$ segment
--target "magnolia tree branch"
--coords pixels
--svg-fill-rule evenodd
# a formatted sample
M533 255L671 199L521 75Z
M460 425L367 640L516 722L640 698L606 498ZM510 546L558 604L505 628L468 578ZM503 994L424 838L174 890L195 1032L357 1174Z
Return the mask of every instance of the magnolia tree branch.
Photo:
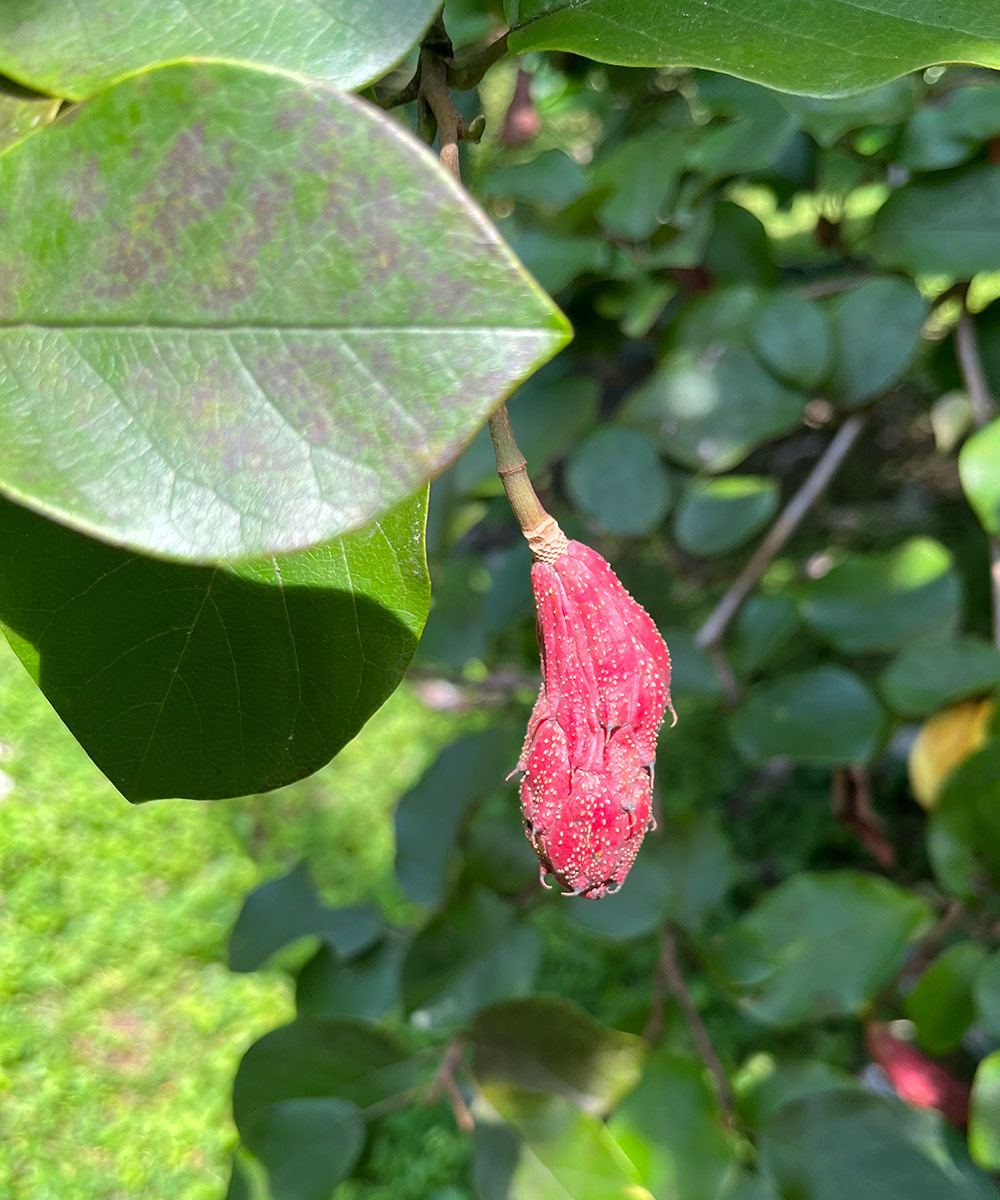
M969 396L974 422L979 427L985 426L996 414L996 407L984 370L974 322L968 311L964 310L959 318L955 330L955 346L958 363L965 389ZM992 606L992 621L994 642L1000 649L1000 538L989 534L987 539L990 567Z
M689 1030L697 1052L710 1076L725 1123L731 1128L736 1128L737 1123L735 1103L725 1070L712 1042L711 1038L691 995L678 960L676 938L672 924L666 921L661 930L660 953L654 980L655 987L652 1011L643 1036L651 1042L662 1032L663 1018L664 984L676 1000Z
M854 413L844 421L806 479L779 516L737 578L701 627L696 638L697 644L706 650L720 645L730 624L769 565L784 547L844 462L864 427L866 416Z

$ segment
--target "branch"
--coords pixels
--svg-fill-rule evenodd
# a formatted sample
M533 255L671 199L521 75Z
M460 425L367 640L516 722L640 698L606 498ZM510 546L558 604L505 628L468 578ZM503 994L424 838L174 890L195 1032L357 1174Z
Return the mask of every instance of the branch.
M670 922L666 922L661 929L660 953L653 985L666 985L677 1002L687 1024L697 1051L711 1078L724 1121L728 1127L735 1129L737 1125L735 1103L726 1073L688 988L677 957L677 946L674 931ZM651 1042L661 1032L663 1021L663 997L662 986L656 986L651 1014L642 1036Z
M461 63L456 63L449 67L447 75L449 85L457 91L470 90L478 85L489 68L505 56L508 49L507 42L509 31L505 29L494 34L490 40Z
M444 1095L449 1099L458 1128L467 1135L475 1130L475 1121L462 1093L455 1076L455 1072L461 1061L464 1045L460 1038L456 1038L447 1048L439 1068L427 1089L423 1102L428 1105L435 1103Z
M984 371L974 322L968 310L964 309L955 327L955 345L958 364L965 389L969 396L975 425L981 427L988 423L996 413L996 407ZM994 643L1000 649L1000 538L994 535L987 535L987 542L990 566L992 605L992 620Z
M788 541L843 463L864 427L866 416L854 413L845 420L808 476L773 525L737 578L704 623L696 638L697 644L706 650L720 644L730 624L766 569Z

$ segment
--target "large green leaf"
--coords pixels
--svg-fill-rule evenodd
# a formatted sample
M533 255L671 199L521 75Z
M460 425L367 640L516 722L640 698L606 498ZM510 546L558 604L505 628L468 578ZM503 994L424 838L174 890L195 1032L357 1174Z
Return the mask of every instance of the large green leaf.
M803 587L800 607L803 618L814 631L829 640L840 651L851 654L899 650L919 639L943 636L953 631L960 615L961 587L948 548L930 538L911 538L887 554L851 555L821 578Z
M930 1053L935 1055L946 1054L956 1049L975 1016L972 990L974 981L987 956L986 948L976 942L963 941L946 948L921 975L916 985L906 995L904 1005L906 1016L915 1023L919 1043Z
M566 325L465 194L420 144L380 111L313 81L224 64L172 66L127 80L0 156L0 205L6 213L0 256L0 491L103 539L164 556L197 559L256 556L309 546L365 525L450 462L506 392L565 341Z
M977 165L966 169L945 173L913 182L893 194L876 216L871 245L872 252L882 265L902 269L913 275L938 273L966 281L981 272L1000 269L1000 166Z
M929 922L931 913L927 902L884 879L851 871L794 875L767 895L731 928L713 952L719 970L752 1016L767 1023L790 1023L858 1012L894 975L910 943Z
M969 901L1000 890L1000 739L995 738L964 760L947 776L932 812L928 834L928 849L935 874L947 889Z
M738 548L762 530L777 509L779 494L777 481L768 477L727 475L718 478L694 480L682 499L675 515L673 525L676 542L690 553L704 557L720 555Z
M575 447L566 464L565 477L566 488L576 507L606 530L622 535L640 536L649 534L661 523L671 504L670 480L648 437L635 430L603 426L594 430Z
M37 89L79 99L147 66L185 58L230 59L289 69L350 91L379 77L414 45L440 5L438 0L379 0L359 5L356 0L158 0L153 6L141 0L84 0L67 6L59 0L5 0L0 9L0 71Z
M558 1094L594 1114L609 1109L637 1082L646 1044L638 1037L601 1025L576 1003L558 996L537 995L500 1002L480 1012L468 1031L473 1050L473 1073L481 1089L508 1087Z
M965 61L1000 67L1000 43L993 0L958 0L944 8L933 0L805 0L758 0L751 7L707 0L694 7L682 0L506 0L506 12L514 28L509 43L515 52L544 49L565 50L605 62L637 66L678 65L708 67L790 91L820 95L835 95L866 88L939 61Z
M970 1200L988 1200L996 1195L994 1185L971 1165L958 1137L947 1129L938 1113L914 1110L860 1090L837 1089L803 1097L781 1107L760 1130L759 1144L763 1168L777 1183L782 1195L800 1200Z
M924 717L958 701L989 692L1000 683L1000 651L983 639L969 636L937 642L920 643L905 648L883 673L879 681L879 688L889 707L898 714L908 717Z
M809 670L753 685L732 721L733 738L738 750L751 762L763 762L779 757L820 766L831 766L868 760L878 747L884 723L884 713L871 691L856 675L836 666L820 666Z
M974 1160L981 1166L992 1171L1000 1170L1000 1051L995 1051L979 1062L971 1093L969 1120L969 1149Z
M317 770L351 739L397 686L416 645L430 601L423 551L424 495L407 502L367 529L298 555L217 568L163 562L104 544L0 498L0 626L43 692L95 762L130 801L172 796L213 799L275 788Z
M242 1132L244 1142L266 1168L274 1200L328 1200L332 1188L349 1174L362 1149L365 1137L365 1124L355 1104L336 1097L312 1097L286 1100L257 1110L244 1121Z
M425 1057L414 1057L403 1042L370 1022L348 1018L299 1017L295 1022L270 1032L250 1047L240 1064L233 1087L233 1115L241 1131L254 1114L274 1104L293 1099L337 1097L363 1108L411 1091L427 1076L433 1064Z
M707 1084L703 1062L660 1049L646 1061L640 1083L616 1109L609 1122L610 1133L639 1170L643 1182L658 1200L719 1200L729 1196L738 1173L735 1140L722 1125L717 1102Z

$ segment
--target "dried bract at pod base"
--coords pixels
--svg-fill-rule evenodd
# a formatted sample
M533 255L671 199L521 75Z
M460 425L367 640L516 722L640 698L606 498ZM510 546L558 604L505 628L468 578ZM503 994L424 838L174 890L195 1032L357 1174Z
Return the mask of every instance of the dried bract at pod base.
M523 773L520 791L526 832L540 860L542 876L551 872L569 894L598 899L620 888L652 823L652 783L657 736L670 702L670 655L650 616L626 591L606 561L591 548L557 534L546 553L533 544L537 560L532 568L543 683L530 720L518 768Z

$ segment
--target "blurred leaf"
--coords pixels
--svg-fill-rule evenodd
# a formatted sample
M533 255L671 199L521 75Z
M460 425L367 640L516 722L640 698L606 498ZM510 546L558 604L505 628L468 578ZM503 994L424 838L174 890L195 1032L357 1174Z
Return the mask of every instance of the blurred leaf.
M538 881L539 862L525 834L523 823L512 818L510 795L495 798L495 804L488 803L476 812L469 826L464 843L464 871L473 882L493 889L502 895L517 896Z
M697 75L697 103L714 118L691 139L687 155L688 168L704 174L709 180L721 179L767 167L779 156L798 129L798 121L769 89L735 76L745 76L744 71L724 74L704 73Z
M680 0L631 0L625 22L617 0L506 0L507 17L514 29L509 42L513 52L548 49L568 51L601 61L637 66L687 65L720 70L788 91L832 96L862 90L940 60L974 62L987 66L1000 66L1000 52L991 0L959 0L944 13L930 0L910 0L904 15L868 7L853 10L849 22L839 10L819 6L798 14L800 21L791 22L787 0L761 0L749 11L709 1L694 10Z
M1000 683L1000 652L983 638L964 637L946 641L915 645L903 650L880 677L879 688L885 701L892 710L904 717L924 717L958 701L989 692Z
M981 897L984 892L1000 890L1000 739L994 739L955 767L944 782L931 815L928 831L928 850L935 875L945 888L962 898L971 901Z
M969 1150L974 1161L982 1168L993 1171L1000 1170L1000 1051L995 1051L980 1062L977 1068L972 1088L969 1121Z
M552 233L540 230L532 230L520 233L502 229L511 247L543 289L553 295L560 292L582 274L606 271L610 263L609 248L601 238Z
M610 192L597 208L597 217L603 229L612 236L634 241L645 241L656 231L668 214L670 205L676 193L678 179L685 166L683 133L672 130L655 129L620 142L610 153L600 157L594 167L593 188Z
M638 1186L638 1174L600 1119L561 1096L544 1095L514 1087L490 1085L476 1101L476 1177L478 1196L486 1200L654 1200L645 1189Z
M786 1024L858 1013L895 974L909 945L929 923L932 911L924 900L883 878L850 871L822 873L798 873L779 885L729 928L719 944L712 947L713 961L740 997L742 1006L755 1019L772 1024Z
M724 201L715 204L712 230L705 249L703 265L713 282L720 283L750 282L766 286L777 281L779 270L773 258L767 232L759 218L738 204Z
M913 110L917 93L911 78L894 80L882 86L850 96L828 99L802 95L779 94L778 98L785 107L796 116L804 129L824 148L833 147L846 133L872 125L899 125Z
M571 370L561 358L539 370L507 402L508 412L517 442L527 460L533 478L583 438L593 427L597 419L599 387L593 376ZM452 467L461 493L485 491L499 495L502 491L488 429L484 426Z
M324 905L316 892L307 864L302 862L286 875L266 882L258 887L246 898L231 934L229 950L229 968L240 973L258 970L274 952L300 937L314 935L324 938L343 958L351 958L371 947L382 934L383 924L379 910L373 905L333 908Z
M501 196L545 210L556 211L562 210L585 193L588 188L586 174L577 162L562 150L554 149L544 152L527 162L498 166L485 176L482 191L484 195L492 197Z
M764 365L784 382L808 392L818 386L826 377L833 360L833 341L831 327L824 310L813 301L801 298L790 292L783 292L775 295L761 310L752 328L752 346Z
M690 553L703 557L711 557L727 553L742 546L765 527L777 509L779 498L778 484L775 480L763 477L727 475L712 479L697 479L693 481L679 503L673 522L674 534L678 544Z
M690 633L678 628L665 628L661 630L671 655L671 690L674 697L683 696L700 699L718 699L723 694L719 678L706 652L699 647Z
M934 400L931 406L930 417L937 451L942 454L950 454L970 430L974 419L971 401L967 393L960 391L946 393Z
M905 125L899 157L900 164L914 171L938 170L958 165L973 156L983 142L1000 133L1000 88L993 86L966 86L926 103Z
M959 619L961 590L959 578L953 568L951 551L928 537L911 538L886 554L852 554L821 578L803 585L799 610L808 625L842 652L852 654L899 650L922 638L927 639L951 635Z
M1000 1037L1000 951L994 951L981 966L974 983L974 997L979 1018L994 1035Z
M931 716L921 727L910 749L908 763L910 783L915 797L924 808L931 808L935 804L942 784L954 767L983 745L989 737L989 723L995 709L993 700L986 698L963 701Z
M335 1097L286 1100L255 1111L244 1121L241 1134L245 1143L267 1169L273 1200L328 1200L331 1190L350 1173L363 1147L366 1131L365 1124L355 1104Z
M735 669L745 675L752 674L766 665L789 640L801 626L798 610L793 598L784 591L774 595L762 594L751 596L742 608L735 621L732 651L732 662Z
M395 930L388 930L382 940L350 961L345 961L328 945L321 946L316 955L304 965L298 976L296 986L296 1009L300 1015L320 1017L348 1016L376 1020L402 1002L401 975L403 959L409 943L408 937Z
M709 357L717 355L729 344L745 345L749 341L754 324L767 302L768 294L758 287L747 283L717 287L706 294L694 298L684 306L671 330L670 346L677 349L686 348L700 353L710 351Z
M422 540L427 493L421 492L368 528L312 550L278 558L213 567L165 562L104 544L0 498L0 626L31 675L82 746L120 791L133 802L172 796L213 799L275 789L320 769L352 738L398 686L426 618L429 590Z
M836 1090L805 1097L781 1107L759 1132L759 1143L763 1169L777 1182L782 1194L801 1200L897 1200L985 1200L996 1195L993 1185L971 1165L960 1143L935 1112L918 1111L861 1091Z
M642 1181L657 1200L722 1200L729 1197L737 1175L736 1145L733 1136L727 1133L721 1121L717 1102L706 1080L703 1062L658 1048L646 1061L640 1081L615 1110L608 1124L609 1132L638 1169Z
M911 275L941 274L960 280L971 280L978 272L1000 270L1000 166L976 165L970 167L917 180L894 192L876 215L870 246L871 252L882 266L902 269Z
M910 281L896 278L875 278L847 291L832 304L830 314L833 330L834 354L832 371L828 385L831 397L842 407L849 410L860 406L898 381L910 366L920 345L921 329L930 307Z
M401 798L396 811L396 876L408 899L430 908L437 908L445 898L452 858L461 826L472 808L492 790L501 786L513 763L511 737L506 727L495 727L461 738L446 747L413 788Z
M453 903L433 918L417 935L406 954L402 976L404 1005L418 1028L438 1028L466 1021L486 1005L507 997L524 995L532 989L542 950L535 929L518 922L515 910L492 893L482 890L466 901Z
M966 941L949 946L940 953L921 975L915 986L905 997L904 1008L906 1015L915 1024L920 1045L932 1055L948 1054L958 1046L975 1017L975 1008L972 995L973 982L986 957L986 949L976 942Z
M567 463L565 477L567 490L577 508L610 532L629 536L647 535L659 526L669 509L671 501L670 481L665 469L647 437L635 430L604 426L593 430L572 452Z
M964 491L969 502L986 531L994 535L1000 534L1000 457L1000 418L996 418L968 438L959 453L959 471Z
M622 421L658 439L663 452L685 467L715 473L728 470L740 463L757 445L795 429L801 423L805 399L778 382L759 363L750 351L740 346L728 345L698 353L687 347L668 354L648 381L632 392L621 413Z
M54 120L63 103L61 98L34 93L10 81L2 80L0 84L0 153L6 150L12 145L49 124Z
M334 0L318 5L307 0L261 0L257 3L230 3L221 9L212 0L166 1L151 9L140 0L95 0L68 8L54 0L7 0L0 9L0 70L41 90L79 99L153 64L189 58L237 60L264 64L320 79L347 92L379 78L417 42L439 6L439 0L382 0L359 24L349 0Z
M825 1062L814 1060L784 1061L778 1060L770 1072L754 1084L747 1094L740 1095L740 1111L749 1127L755 1129L765 1124L783 1105L809 1095L843 1089L858 1091L858 1083L851 1076Z
M295 1022L268 1033L250 1047L239 1066L234 1084L233 1114L240 1131L253 1114L273 1104L292 1099L335 1097L352 1102L362 1109L386 1099L408 1093L428 1076L432 1064L414 1055L400 1039L368 1022L347 1017L325 1018L300 1016Z
M599 1024L578 1004L559 996L535 995L502 1002L480 1012L469 1027L469 1040L473 1050L473 1074L479 1086L491 1095L506 1087L558 1094L594 1115L610 1110L636 1083L647 1045L640 1038Z
M885 720L883 711L869 688L854 674L836 666L819 666L807 671L755 684L732 719L733 738L740 753L751 762L762 762L784 756L795 762L824 766L833 766L869 760L878 748Z

